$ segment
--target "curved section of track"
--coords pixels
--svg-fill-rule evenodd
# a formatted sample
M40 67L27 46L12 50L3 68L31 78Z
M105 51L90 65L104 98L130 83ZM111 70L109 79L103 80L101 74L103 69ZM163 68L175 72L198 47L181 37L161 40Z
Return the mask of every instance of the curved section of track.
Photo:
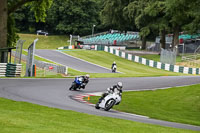
M37 55L50 60L61 64L77 70L82 72L95 73L112 73L111 70L108 69L91 63L85 61L68 55L55 50L36 50L35 53Z
M18 101L25 101L37 104L68 110L72 110L96 115L105 116L124 119L141 122L146 123L150 123L159 125L185 129L198 130L200 131L200 127L196 126L171 122L164 121L160 120L150 119L146 117L135 115L114 111L110 111L108 112L100 110L96 110L94 107L72 100L70 97L75 95L87 93L100 92L105 91L107 87L109 87L119 81L123 82L125 90L143 90L168 87L187 85L193 84L200 83L200 76L185 76L181 77L175 76L173 77L151 77L129 78L109 78L95 79L91 79L88 85L85 90L77 91L69 91L68 89L70 86L73 79L0 79L0 97L4 97L10 99Z

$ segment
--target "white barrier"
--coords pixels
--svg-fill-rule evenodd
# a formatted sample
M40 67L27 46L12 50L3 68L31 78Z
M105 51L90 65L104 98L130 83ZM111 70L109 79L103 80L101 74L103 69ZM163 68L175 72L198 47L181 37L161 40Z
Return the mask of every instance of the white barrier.
M5 77L6 73L7 63L0 63L0 77Z

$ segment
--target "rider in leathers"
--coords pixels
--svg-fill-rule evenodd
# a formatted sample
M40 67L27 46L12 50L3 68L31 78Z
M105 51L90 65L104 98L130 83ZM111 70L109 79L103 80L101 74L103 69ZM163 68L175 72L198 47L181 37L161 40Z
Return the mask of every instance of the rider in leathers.
M122 96L122 89L123 85L122 87L122 82L118 82L117 85L111 86L113 87L108 88L106 93L103 93L102 97L99 99L99 103L110 93L116 92L121 98ZM119 104L119 103L118 102L118 104Z
M115 61L114 61L111 67L112 72L115 72L113 70L115 66L117 66Z
M85 86L88 84L89 80L89 74L84 75L86 76L81 76L77 78L82 78L83 79L82 83L80 87L83 89L85 89Z

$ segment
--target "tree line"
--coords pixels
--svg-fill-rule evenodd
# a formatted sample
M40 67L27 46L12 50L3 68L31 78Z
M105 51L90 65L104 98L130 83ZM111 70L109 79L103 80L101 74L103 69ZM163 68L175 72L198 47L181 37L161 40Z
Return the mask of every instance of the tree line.
M161 43L163 48L165 48L165 35L169 33L173 33L173 48L179 44L179 38L178 40L179 33L183 31L192 34L198 32L200 25L200 1L198 0L124 0L54 0L0 0L0 49L2 48L14 46L17 38L16 34L17 30L21 32L34 32L39 29L48 31L53 34L73 34L86 35L91 34L93 24L97 25L95 30L102 31L110 29L117 29L121 31L139 31L142 42L142 48L145 49L147 38L153 34L161 36Z

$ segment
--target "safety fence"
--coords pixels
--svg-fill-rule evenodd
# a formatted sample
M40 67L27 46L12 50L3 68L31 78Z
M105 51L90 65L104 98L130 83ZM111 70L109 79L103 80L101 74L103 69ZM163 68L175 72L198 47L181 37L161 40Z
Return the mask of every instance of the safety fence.
M17 64L5 63L0 63L0 77L20 77L22 72L22 65L21 64Z
M161 47L160 60L161 62L167 64L172 64L172 65L176 64L176 52L177 54L176 50L171 51L173 50L162 49Z
M68 67L60 65L52 64L54 63L49 63L42 61L41 61L34 59L34 64L35 64L37 68L39 68L37 71L37 75L40 76L52 75L56 75L58 73L67 75L68 71ZM21 57L23 61L26 61L27 60L27 56L23 54L22 55ZM12 51L12 55L15 55L15 51Z
M188 74L198 74L196 75L200 74L200 68L192 68L186 67L175 65L163 63L152 60L151 60L137 56L130 54L127 53L116 49L112 47L106 46L102 47L104 46L96 46L96 50L102 50L106 52L108 52L115 55L132 61L135 62L145 65L156 68L161 69L168 71L181 73Z

